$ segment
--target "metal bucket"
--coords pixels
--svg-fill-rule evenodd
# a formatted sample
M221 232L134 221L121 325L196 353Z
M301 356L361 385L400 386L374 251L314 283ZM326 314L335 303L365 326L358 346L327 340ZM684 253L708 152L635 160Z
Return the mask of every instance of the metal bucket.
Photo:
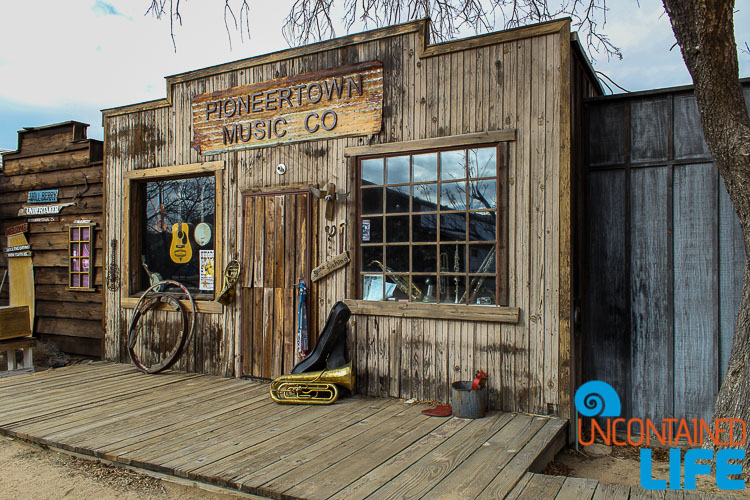
M472 382L461 381L452 383L451 390L452 415L457 417L474 419L484 417L487 397L487 387L485 386L478 389L472 389Z

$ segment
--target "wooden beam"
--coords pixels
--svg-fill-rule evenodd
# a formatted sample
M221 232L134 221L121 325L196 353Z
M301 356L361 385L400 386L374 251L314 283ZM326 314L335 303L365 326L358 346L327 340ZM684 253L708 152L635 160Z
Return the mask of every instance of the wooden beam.
M419 53L419 58L426 58L458 51L473 49L490 45L505 43L516 40L558 33L566 26L569 26L570 20L569 18L559 20L555 20L543 23L506 30L432 45L425 44L423 49Z
M151 168L127 171L123 173L123 179L144 179L156 177L183 176L193 174L197 174L209 172L213 172L224 169L224 160L220 161L210 161L202 163L197 163L171 166Z
M572 353L572 323L573 311L572 296L573 292L572 253L572 226L571 199L572 182L571 163L571 63L570 20L565 20L559 27L560 59L561 76L560 81L560 133L559 166L559 245L559 286L557 295L559 316L558 384L559 397L557 414L574 422L574 408L571 403L574 386L575 374L570 372L575 353Z
M211 300L195 300L196 308L199 313L219 314L223 312L224 307L222 305ZM121 307L125 309L134 309L140 297L127 297L121 299ZM191 312L192 310L189 300L180 300L180 302L187 312ZM154 309L158 310L174 310L166 304L161 304Z
M394 302L372 301L346 299L344 301L354 315L360 315L421 318L472 321L508 323L519 323L520 309L515 307L499 306L475 306L447 304L402 303Z
M348 147L344 149L344 157L352 157L368 155L375 155L451 147L456 146L468 146L478 144L495 143L500 142L515 141L516 135L516 129L503 129L501 130L459 135L446 137L381 144L375 144L368 146L362 146Z

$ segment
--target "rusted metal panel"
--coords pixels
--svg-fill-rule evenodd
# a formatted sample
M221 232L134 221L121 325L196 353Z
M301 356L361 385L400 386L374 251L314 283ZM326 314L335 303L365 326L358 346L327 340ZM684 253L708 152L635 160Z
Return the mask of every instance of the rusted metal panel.
M375 134L381 131L383 99L383 69L379 60L261 82L198 95L192 99L193 147L202 154L212 154L271 145L346 136Z

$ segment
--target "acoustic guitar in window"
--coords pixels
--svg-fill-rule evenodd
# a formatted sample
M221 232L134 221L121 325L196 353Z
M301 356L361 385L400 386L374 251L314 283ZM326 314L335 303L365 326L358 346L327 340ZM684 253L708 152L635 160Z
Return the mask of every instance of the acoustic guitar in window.
M189 228L187 222L180 222L172 224L172 238L170 246L170 258L174 263L182 264L190 261L192 257L192 248L189 239ZM180 190L178 197L179 202L184 203L184 195ZM184 220L182 213L182 205L180 205L180 220Z
M192 249L188 235L189 231L188 224L184 222L179 223L174 223L172 227L172 238L170 248L170 257L173 262L180 264L182 264L190 261L192 257Z

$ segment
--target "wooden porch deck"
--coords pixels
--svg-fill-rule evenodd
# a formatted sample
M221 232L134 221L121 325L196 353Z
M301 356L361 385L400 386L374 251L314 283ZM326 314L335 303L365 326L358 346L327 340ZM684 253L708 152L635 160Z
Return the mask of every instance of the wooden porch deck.
M599 498L598 493L610 493L600 498L636 498L630 488L600 485L595 481L538 475L528 472L553 456L564 440L567 423L564 419L497 412L478 420L427 417L421 414L422 405L406 405L397 400L353 397L329 406L285 406L272 403L265 383L174 372L149 377L127 365L99 362L0 379L0 399L4 404L0 420L0 433L110 461L276 498L506 498Z

